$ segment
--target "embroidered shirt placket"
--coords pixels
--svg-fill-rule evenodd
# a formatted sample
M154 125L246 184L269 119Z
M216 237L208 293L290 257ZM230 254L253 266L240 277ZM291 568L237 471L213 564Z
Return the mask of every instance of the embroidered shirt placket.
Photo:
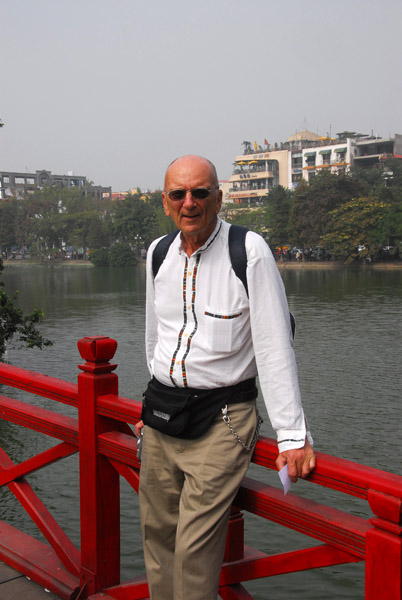
M198 325L197 318L195 311L196 283L198 265L200 261L201 252L189 258L185 257L182 294L183 302L183 324L178 335L178 340L176 348L172 358L170 370L170 379L177 388L178 384L178 380L182 380L180 387L188 387L186 365L185 361L189 353L192 339L197 330Z

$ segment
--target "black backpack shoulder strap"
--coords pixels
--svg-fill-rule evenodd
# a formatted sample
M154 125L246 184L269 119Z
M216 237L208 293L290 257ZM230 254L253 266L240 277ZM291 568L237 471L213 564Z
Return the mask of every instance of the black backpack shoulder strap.
M155 278L165 258L172 243L178 234L180 230L175 230L177 231L172 232L161 238L155 247L153 252L152 261L152 267L153 277Z
M236 275L242 282L248 295L247 272L247 256L245 244L245 240L248 230L247 228L236 225L231 225L229 232L229 251L232 267ZM296 325L294 316L289 312L293 339L295 336Z
M248 288L246 272L247 272L247 256L245 244L245 240L248 230L247 228L236 225L231 225L229 231L229 251L232 267L236 275L242 282L245 288L248 297Z

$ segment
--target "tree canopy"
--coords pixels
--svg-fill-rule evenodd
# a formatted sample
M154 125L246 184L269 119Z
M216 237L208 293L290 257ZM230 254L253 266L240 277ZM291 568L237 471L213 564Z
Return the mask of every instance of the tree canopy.
M329 213L328 232L322 238L323 245L336 257L348 263L360 258L370 258L374 255L381 253L385 242L389 236L389 211L390 205L374 197L362 197L347 202Z
M4 284L0 281L0 360L5 352L8 344L15 340L30 348L36 347L41 348L52 345L52 341L44 337L36 327L42 320L44 315L42 311L35 306L31 314L25 315L22 310L16 305L18 293L14 292L11 296L4 290ZM0 274L3 269L3 262L0 258Z
M263 235L272 246L288 246L306 249L322 246L335 257L350 261L378 257L384 247L393 246L397 255L402 242L402 160L389 159L376 168L355 170L348 174L332 174L325 170L309 182L302 180L294 191L278 186L272 189L261 206L244 208L231 205L223 205L222 214L227 221L243 225ZM83 256L92 255L94 264L110 264L113 246L118 257L112 261L121 264L124 255L131 265L132 259L127 247L138 256L147 249L152 240L172 231L176 226L164 213L161 192L129 194L116 201L107 198L99 199L80 189L43 188L23 197L0 200L0 245L4 256L8 256L13 248L28 249L33 257L61 257L70 249ZM349 240L349 244L339 243L342 237ZM357 250L364 245L365 251Z

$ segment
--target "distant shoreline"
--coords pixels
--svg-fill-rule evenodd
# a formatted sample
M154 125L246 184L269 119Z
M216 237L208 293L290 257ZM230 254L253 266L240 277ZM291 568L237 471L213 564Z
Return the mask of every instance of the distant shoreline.
M293 260L291 261L276 261L278 268L286 270L291 269L306 269L304 270L313 269L357 269L398 270L402 270L402 261L388 262L357 263L346 264L341 261L299 261Z
M275 261L279 269L290 270L338 269L365 269L388 270L402 270L402 261L365 263L351 263L346 265L341 261L299 261L295 260L287 261L279 261ZM41 261L19 260L3 260L4 267L11 266L27 266L31 265L50 266L58 266L95 267L91 261L81 260L61 260ZM141 260L137 264L145 263L145 261Z
M48 260L44 261L24 260L9 260L11 259L3 260L3 266L27 266L31 265L50 266L66 266L64 265L73 266L94 266L92 262L87 260Z

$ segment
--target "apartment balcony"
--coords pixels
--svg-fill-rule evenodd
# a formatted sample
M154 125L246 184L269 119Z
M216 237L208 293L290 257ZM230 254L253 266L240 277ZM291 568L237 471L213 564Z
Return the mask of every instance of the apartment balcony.
M244 170L237 172L235 170L233 175L229 179L230 182L240 182L246 180L256 180L263 179L274 178L275 176L274 172L265 170L263 171L252 171Z
M302 168L304 169L302 170L310 170L327 168L334 167L345 167L350 165L350 163L345 161L345 160L340 158L321 164L308 164ZM300 172L300 169L296 169L292 171L295 172Z
M240 203L249 202L253 203L258 201L262 201L269 193L269 189L267 188L262 189L242 190L238 190L231 188L227 195L227 199L231 200L236 203Z

